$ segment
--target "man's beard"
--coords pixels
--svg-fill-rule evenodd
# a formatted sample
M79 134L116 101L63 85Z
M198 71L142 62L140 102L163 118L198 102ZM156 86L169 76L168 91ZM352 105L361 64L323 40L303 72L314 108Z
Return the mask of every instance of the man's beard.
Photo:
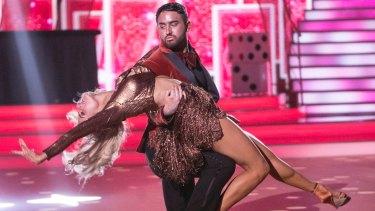
M185 44L183 43L185 43L183 37L181 40L181 38L179 39L175 39L175 40L171 42L167 42L165 39L163 42L164 46L173 51L181 51L185 48Z
M167 48L172 50L173 51L179 50L178 49L178 41L168 42L165 41L164 44L166 48L167 46Z

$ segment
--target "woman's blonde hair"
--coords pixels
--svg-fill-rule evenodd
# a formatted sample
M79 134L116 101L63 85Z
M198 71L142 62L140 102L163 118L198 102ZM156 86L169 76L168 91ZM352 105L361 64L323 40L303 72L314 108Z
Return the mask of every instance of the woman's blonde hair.
M112 166L114 162L120 155L120 149L125 140L126 135L128 132L128 127L123 121L122 123L114 126L103 128L103 130L96 132L82 138L81 142L71 151L64 150L62 158L65 168L65 172L68 174L76 173L79 180L85 182L93 176L102 176L105 169ZM66 116L70 123L75 126L79 124L78 119L78 110L73 110L68 112ZM96 90L94 93L101 92Z

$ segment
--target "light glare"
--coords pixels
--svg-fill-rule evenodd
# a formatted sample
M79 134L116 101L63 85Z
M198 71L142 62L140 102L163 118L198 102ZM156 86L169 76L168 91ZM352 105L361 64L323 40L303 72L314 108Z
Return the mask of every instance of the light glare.
M32 204L63 204L68 206L75 207L79 206L79 202L92 201L100 200L102 198L98 196L66 196L58 194L51 194L50 198L45 198L28 200L27 203Z
M13 207L16 206L12 203L4 203L0 202L0 209L5 208Z

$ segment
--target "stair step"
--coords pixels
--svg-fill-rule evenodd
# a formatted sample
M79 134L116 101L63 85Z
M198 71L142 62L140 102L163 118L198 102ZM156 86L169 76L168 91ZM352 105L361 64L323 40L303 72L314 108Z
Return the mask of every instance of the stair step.
M297 79L301 78L301 72L304 79L314 79L337 78L356 78L371 77L375 77L375 66L355 66L333 67L327 67L321 66L323 67L300 67L302 68L295 67L290 69L291 80L292 79Z
M329 116L323 117L320 115L317 117L312 117L310 116L306 118L306 122L311 123L333 122L341 122L360 121L375 121L375 115L368 115L364 114L356 115L350 115L336 114L336 116Z
M0 146L0 155L5 155L9 154L11 150L18 149L20 148L18 143L18 139L21 138L26 142L29 148L35 149L42 150L46 148L56 141L62 134L46 134L14 135L5 135L1 136ZM142 137L143 130L139 130L137 131L132 131L128 133L128 137L126 138L126 142L122 147L124 150L131 149L133 150L136 149Z
M269 110L249 111L245 111L229 112L240 121L240 126L257 125L280 124L297 123L302 118L304 118L304 114L303 114L297 109L281 109L279 110ZM5 133L1 132L0 143L0 154L8 154L11 150L19 148L18 143L18 138L23 138L28 144L29 148L43 149L47 147L60 137L62 133L67 131L70 129L66 127L66 130L59 133L50 134L42 133L27 133L19 132L17 133L15 129L11 128L9 132ZM141 128L131 129L126 140L127 140L123 148L126 149L136 149L140 141L145 127ZM38 120L33 123L38 125Z
M307 55L302 55L298 57L298 56L293 55L289 57L289 62L291 67L296 67L301 66L305 67L312 66L345 66L368 65L375 65L375 55L374 53L372 54L368 54L346 55L311 55L313 56Z
M219 100L218 104L220 108L227 112L241 110L245 110L260 109L258 108L265 109L273 109L271 108L278 109L280 106L280 101L278 97L276 96L265 96L263 97L254 97L224 98Z
M374 139L375 135L375 121L370 121L368 122L358 122L324 123L299 124L283 125L259 126L245 127L244 129L254 135L267 144L304 143L333 142L360 141L369 141Z
M351 104L331 105L306 105L299 108L305 113L308 113L309 116L326 114L339 115L343 114L344 113L354 115L354 114L375 113L375 104L369 103L367 103L362 104Z
M59 105L32 105L34 106L26 105L3 106L0 107L0 119L8 119L29 118L47 118L51 119L56 118L65 118L65 117L67 113L68 112L76 107L74 104L63 104Z
M322 123L312 123L277 125L253 126L243 127L243 129L253 134L254 135L267 145L274 144L312 143L337 142L354 142L374 140L375 134L375 121L366 121L368 122ZM130 164L139 163L145 163L145 159L143 154L134 152L136 148L124 147L122 152L122 156L116 161L115 165L122 163ZM18 156L8 154L1 156L1 168L12 168L12 166L22 167L23 166L26 168L35 165ZM61 166L60 154L57 157L39 167ZM18 146L14 144L10 149L18 148ZM42 148L34 148L38 151Z
M10 150L19 148L17 138L24 138L31 148L44 149L56 140L65 132L73 127L65 118L65 113L75 107L73 103L71 105L55 106L40 105L26 106L2 106L0 110L0 155L9 154ZM222 108L229 113L237 117L241 122L241 124L260 124L285 123L297 122L297 119L304 116L296 109L289 109L291 110L280 109L279 98L274 96L269 97L256 97L244 98L222 99L219 103ZM127 143L124 145L124 149L135 149L139 143L146 125L147 119L146 115L142 115L126 120L129 125L131 131L127 139Z
M67 120L63 119L17 119L13 120L0 120L0 135L19 134L48 134L61 133L66 131L72 127Z
M0 138L0 155L5 155L10 154L11 149L12 150L19 149L18 139L20 138L24 139L27 144L28 148L42 150L46 148L52 143L59 138L61 134L30 134L26 135L18 134L9 135L5 134L2 134Z
M19 133L24 134L36 133L45 134L62 133L68 130L72 127L66 119L65 114L76 106L72 104L70 105L62 105L58 106L54 105L12 106L1 106L0 113L0 134L15 134ZM271 96L269 97L236 98L230 99L223 99L219 101L219 104L222 109L228 112L240 110L256 110L260 108L263 109L278 109L280 105L278 97ZM147 122L147 117L143 114L136 117L126 120L131 127L130 130L143 130Z
M364 8L375 7L375 1L367 0L358 0L354 1L340 0L334 0L336 1L328 0L322 0L316 1L317 0L313 1L313 9L338 9L357 8Z
M362 91L375 90L375 77L371 78L349 79L329 79L299 80L294 80L292 81L293 89L295 92L299 92L304 91L302 92L325 91ZM337 75L338 78L341 75Z
M335 32L326 32L322 31L324 32L301 32L301 36L297 36L299 35L297 33L293 33L293 42L296 43L331 43L352 42L374 42L375 40L375 31L357 31Z
M291 55L312 55L317 54L321 55L338 54L352 54L375 53L375 42L355 42L351 43L325 43L295 44L297 43L292 44L291 49Z
M44 119L22 119L20 120L0 120L0 138L3 139L7 136L11 136L16 135L20 136L47 135L60 134L64 133L72 128L68 121L64 119L56 119L52 120ZM250 111L243 109L236 111L228 111L228 114L235 116L243 124L249 125L250 124L269 124L287 122L296 122L298 118L304 117L299 111L295 109L270 109L264 110L262 109ZM147 116L140 116L138 117L134 117L127 120L126 121L130 127L130 131L142 131L145 129L147 121Z
M280 124L295 123L299 121L300 119L305 117L306 116L302 113L301 113L299 109L283 108L285 109L271 110L266 110L250 111L240 112L242 111L234 112L229 112L227 113L233 116L240 121L240 125L242 126L255 125L265 125Z
M63 133L67 131L73 127L66 119L17 119L15 120L0 120L0 138L2 135L21 134L51 134L58 134ZM131 130L143 130L147 122L147 116L138 116L127 120L128 125L129 125Z
M9 154L11 150L18 149L20 148L18 143L18 139L21 138L26 142L29 148L37 149L42 150L46 148L56 141L62 134L34 134L24 135L20 134L10 135L5 135L1 136L0 143L0 155L5 155ZM132 131L128 133L128 137L126 138L126 142L122 148L124 149L136 149L142 137L143 130L138 130L136 131Z
M65 119L66 114L71 110L76 108L76 104L63 104L59 105L24 105L0 106L0 119L16 119L39 118L49 118L47 119L61 118ZM272 96L263 96L259 97L252 97L240 98L242 97L234 98L224 98L220 99L219 104L222 109L227 111L236 110L239 108L246 108L248 109L259 108L260 105L266 108L277 108L279 105L279 101L278 97Z
M329 91L325 92L311 92L297 93L298 96L299 102L303 102L304 105L329 104L350 104L371 103L375 103L375 91Z
M304 21L300 21L298 27L300 31L305 31L303 32L312 31L347 31L368 30L375 30L375 20L368 20L362 19L364 20L326 20L310 21L308 20ZM375 8L374 11L375 13Z
M366 19L375 18L375 11L374 13L375 8L366 9L360 8L356 9L350 8L346 9L334 9L314 10L306 10L305 13L305 20L331 20L352 19Z

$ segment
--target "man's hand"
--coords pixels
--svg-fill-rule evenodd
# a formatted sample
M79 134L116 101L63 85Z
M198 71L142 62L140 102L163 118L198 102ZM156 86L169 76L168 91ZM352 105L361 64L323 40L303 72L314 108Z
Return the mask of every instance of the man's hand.
M44 153L35 153L33 149L29 149L23 139L19 138L19 142L21 149L21 151L13 150L12 149L12 153L18 155L22 156L33 163L38 164L42 163L43 161L47 159L47 155Z
M166 92L165 102L163 110L163 114L166 116L172 115L176 110L183 95L183 92L180 85L175 85L177 86L174 86L169 90Z

